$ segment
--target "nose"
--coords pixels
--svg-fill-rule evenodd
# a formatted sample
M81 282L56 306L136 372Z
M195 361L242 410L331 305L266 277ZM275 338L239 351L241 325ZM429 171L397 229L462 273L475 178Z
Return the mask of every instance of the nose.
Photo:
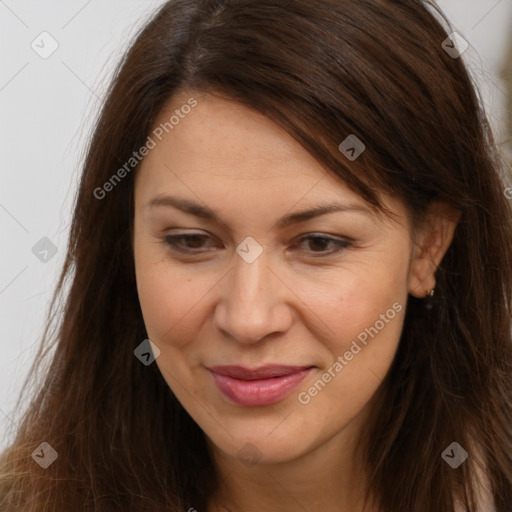
M285 333L289 328L292 322L293 315L287 299L291 293L278 274L271 266L269 254L264 250L260 256L250 264L236 253L234 266L223 281L222 295L215 309L214 321L217 327L227 336L241 343L252 344L257 342L272 334Z

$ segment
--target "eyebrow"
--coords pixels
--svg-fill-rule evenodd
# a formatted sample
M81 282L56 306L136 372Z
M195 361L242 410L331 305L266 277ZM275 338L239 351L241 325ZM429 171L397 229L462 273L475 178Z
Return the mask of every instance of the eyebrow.
M369 215L373 214L370 209L362 205L336 202L329 202L317 205L309 209L285 215L277 221L276 226L280 229L282 229L298 223L304 222L316 217L327 214L337 212L350 212L363 213ZM158 207L173 207L189 214L221 224L226 226L226 223L212 210L208 207L190 200L173 196L165 195L159 195L150 200L145 206L150 209Z

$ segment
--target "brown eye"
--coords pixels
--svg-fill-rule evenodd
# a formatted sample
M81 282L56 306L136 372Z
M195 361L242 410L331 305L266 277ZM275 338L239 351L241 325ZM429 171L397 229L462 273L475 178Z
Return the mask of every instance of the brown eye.
M335 254L351 246L352 244L346 240L330 237L323 235L309 235L301 238L300 242L308 242L306 244L309 248L308 252L313 253L316 257L320 257ZM329 243L331 247L334 245L334 250L328 250Z
M165 237L163 241L167 245L172 249L184 253L191 253L198 252L204 248L204 241L210 238L206 235L194 234L182 235L169 235Z
M324 235L314 234L302 237L299 241L299 245L307 248L304 250L315 257L324 257L334 255L351 246L352 243L344 239L339 239ZM207 235L193 233L189 234L169 235L164 237L163 242L174 251L186 254L198 254L206 250L211 250L212 246L209 247L204 243L212 239Z

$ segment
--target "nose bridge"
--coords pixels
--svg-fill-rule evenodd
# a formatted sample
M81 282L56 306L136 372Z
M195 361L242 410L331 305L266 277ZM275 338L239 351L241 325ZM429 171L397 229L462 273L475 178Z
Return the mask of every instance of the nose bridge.
M248 245L242 243L238 248L238 253L235 259L234 268L232 275L233 283L233 292L236 297L239 304L245 305L251 303L255 303L261 300L267 291L265 288L269 286L268 279L268 266L269 262L268 253L264 251L253 260L245 259L241 252L247 250Z
M253 240L246 243L242 242L238 247L234 260L234 267L225 285L221 303L221 313L217 315L217 326L239 341L248 343L255 342L270 333L285 328L283 313L277 311L282 305L279 298L280 292L278 284L270 268L271 264L270 253L263 250L254 258L255 252L260 252Z

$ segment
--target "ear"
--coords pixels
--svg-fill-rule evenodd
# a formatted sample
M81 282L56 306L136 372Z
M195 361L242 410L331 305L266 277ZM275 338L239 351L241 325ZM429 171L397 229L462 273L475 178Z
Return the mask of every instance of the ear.
M415 240L409 274L409 293L415 297L422 298L426 296L429 291L435 288L435 272L442 260L452 241L457 224L462 213L443 203L436 202L432 205L422 226L414 235Z

